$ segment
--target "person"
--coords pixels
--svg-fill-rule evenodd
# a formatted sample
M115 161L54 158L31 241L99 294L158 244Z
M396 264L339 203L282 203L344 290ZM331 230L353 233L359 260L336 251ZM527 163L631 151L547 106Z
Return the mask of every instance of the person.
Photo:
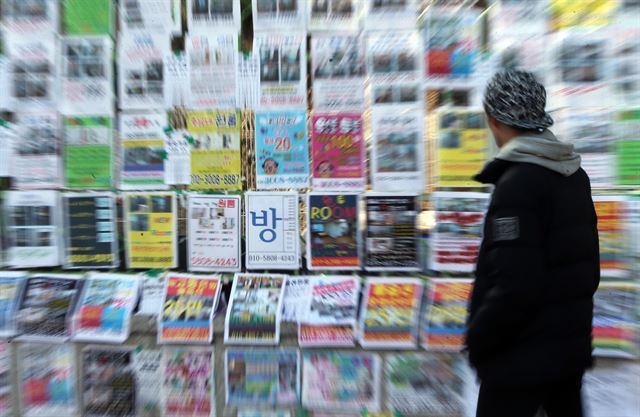
M486 216L467 322L466 350L480 380L476 417L533 417L542 407L549 417L582 417L581 385L583 374L592 364L592 331L593 297L600 280L597 220L590 189L590 182L572 145L560 142L548 129L554 122L545 111L546 91L530 72L506 70L496 74L488 84L484 98L485 113L499 151L475 178L479 182L495 186Z

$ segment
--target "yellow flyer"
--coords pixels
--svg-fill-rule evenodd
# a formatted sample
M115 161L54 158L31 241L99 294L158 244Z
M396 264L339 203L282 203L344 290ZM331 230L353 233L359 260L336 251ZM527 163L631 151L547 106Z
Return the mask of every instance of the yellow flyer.
M616 0L583 0L579 1L573 0L550 0L551 22L551 29L555 31L566 28L575 27L601 27L609 24L616 7Z
M177 266L177 229L176 224L177 212L176 195L172 192L125 193L126 245L127 264L129 268L138 269L173 268Z
M191 154L191 181L190 190L242 190L241 173L240 136L240 120L238 112L234 110L216 110L214 111L205 111L187 112L187 128L193 139Z

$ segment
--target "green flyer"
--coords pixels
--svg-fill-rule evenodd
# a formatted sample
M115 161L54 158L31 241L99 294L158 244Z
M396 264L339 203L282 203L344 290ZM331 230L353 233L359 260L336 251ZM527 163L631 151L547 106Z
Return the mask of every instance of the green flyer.
M112 184L112 149L113 119L109 116L87 117L64 117L64 134L65 140L64 152L65 186L72 188L110 188Z
M640 108L622 111L617 114L616 121L616 128L618 140L617 147L618 184L624 186L640 185Z
M112 34L113 30L114 9L111 0L63 0L63 20L65 33L71 35Z

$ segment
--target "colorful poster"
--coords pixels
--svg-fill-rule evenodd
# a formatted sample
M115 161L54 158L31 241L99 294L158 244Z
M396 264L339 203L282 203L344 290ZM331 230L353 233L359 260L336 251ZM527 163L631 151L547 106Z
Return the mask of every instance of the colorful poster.
M407 108L399 112L390 112L389 109L377 108L372 111L372 137L371 173L373 190L380 192L409 192L422 191L425 185L425 159L424 120L423 108Z
M136 417L136 394L137 384L132 349L127 347L111 348L90 345L83 349L83 403L84 417Z
M361 264L360 257L360 235L358 214L359 210L359 194L317 193L308 193L307 206L307 267L311 270L358 270Z
M0 339L8 339L16 334L16 330L15 315L21 295L25 281L26 273L20 272L8 272L0 271ZM0 391L2 391L1 384L0 382ZM0 368L3 366L0 363ZM0 405L0 411L2 410ZM0 416L2 416L1 411Z
M57 191L42 190L44 191L6 191L4 197L4 211L7 237L6 256L6 265L13 268L26 268L52 266L60 265L60 243L58 233L60 225L59 200Z
M298 323L300 319L302 319L306 313L306 304L302 302L307 296L310 284L311 277L307 276L288 276L283 297L282 322Z
M465 383L463 375L464 358L459 355L443 353L428 353L422 354L412 353L394 354L386 357L386 371L387 407L403 415L421 415L438 416L465 415L466 406L464 397Z
M241 19L240 0L187 0L187 22L190 32L195 33L225 30L229 28L229 32L239 32L241 27Z
M422 327L421 344L424 349L431 351L460 351L463 347L466 328L467 309L473 285L473 279L454 279L438 278L430 280L427 305L424 312Z
M366 149L363 133L363 119L361 113L314 113L312 117L312 158L313 162L312 179L312 188L317 191L363 191L366 186L366 175L365 171Z
M113 31L114 21L114 5L112 1L108 0L62 0L63 14L63 28L65 33L70 35L99 34L111 35Z
M165 279L166 285L162 305L162 312L158 319L158 344L166 343L209 344L213 339L213 320L222 288L221 277L217 275L204 276L169 273Z
M162 269L175 268L177 264L177 204L175 192L157 192L155 193L127 193L124 200L125 212L126 246L127 266L131 269Z
M7 32L13 34L23 34L48 35L58 31L59 23L59 15L58 0L39 0L35 1L15 0L2 0L2 23Z
M314 111L324 112L329 111L362 112L365 107L365 85L366 73L364 37L355 33L345 34L333 34L314 34L311 39L313 103ZM314 0L320 2L324 0Z
M255 151L256 155L256 165L257 189L304 189L309 187L309 146L307 132L307 118L306 111L282 111L280 112L256 112L255 119L256 141Z
M638 308L640 304L640 285L628 282L601 282L594 298L593 338L594 354L600 356L635 358L640 355L640 325L638 321Z
M112 61L113 53L113 42L109 36L66 36L61 39L61 88L62 92L61 105L62 112L66 114L81 115L111 114L114 102Z
M311 0L308 9L308 28L311 33L326 31L357 30L362 6L362 0Z
M20 399L21 416L27 417L40 416L72 416L78 412L78 405L76 401L76 391L77 387L75 363L76 352L74 344L64 344L58 345L25 343L20 345L17 351L18 375Z
M285 34L274 32L267 32L254 34L254 50L259 51L260 67L260 109L306 109L307 102L306 37L303 32ZM291 0L277 0L278 3L287 2L297 4L305 4ZM261 13L255 13L256 8L254 8L254 18ZM266 0L274 3L274 0Z
M245 204L246 228L245 232L246 252L246 260L245 265L247 269L297 270L300 266L299 198L297 192L246 192L245 197Z
M326 351L305 351L303 365L303 376L302 405L308 408L338 410L342 412L358 412L363 409L373 413L380 410L380 402L381 358L376 354L365 352Z
M236 272L241 270L241 198L237 196L207 195L189 194L188 199L187 217L188 241L187 263L189 271L205 271Z
M165 151L164 134L163 130L168 124L167 115L163 113L143 113L125 114L121 113L119 117L120 121L121 161L121 181L120 188L125 190L156 189L166 188L164 181L164 160L163 156Z
M401 348L416 349L418 341L418 325L423 292L423 283L421 279L407 278L368 278L366 284L360 317L360 329L359 340L364 349L381 348L390 348L397 349Z
M72 188L112 188L113 169L112 161L113 149L113 119L109 116L81 117L66 116L63 118L64 138L64 168L65 186Z
M431 195L435 207L436 227L432 234L429 268L435 271L466 272L473 272L476 266L479 249L481 244L485 214L489 204L490 194L466 192L436 192Z
M13 399L12 394L10 362L10 343L0 340L0 417L13 417L12 408Z
M298 350L294 348L276 349L227 349L225 359L225 373L226 405L230 406L247 405L261 406L294 405L298 403L300 387L299 360Z
M403 0L399 1L377 0L364 0L366 7L366 12L364 22L365 29L370 30L388 30L411 29L416 27L417 19L419 8L418 0Z
M357 276L315 276L310 279L309 289L306 298L306 308L299 319L298 336L298 342L301 347L333 346L348 347L354 346L355 329L357 318L357 308L360 292L360 282Z
M252 0L253 27L255 31L277 31L286 28L301 30L306 29L306 12L307 2L294 0Z
M265 344L278 345L280 337L280 324L282 309L282 299L285 286L286 276L270 274L241 274L235 273L225 321L225 335L224 342L232 344Z
M219 110L215 111L187 112L187 128L194 140L191 153L191 190L238 190L242 189L240 142L240 120L239 113L234 110Z
M640 108L636 108L618 112L615 116L614 134L617 138L617 145L616 150L617 162L616 160L618 185L629 186L640 185Z
M489 156L489 133L486 125L484 112L479 110L459 110L445 109L439 111L437 134L437 162L436 166L437 174L437 187L470 187L479 186L471 178L481 171Z
M139 30L140 31L159 32L166 33L169 27L173 25L172 6L175 1L155 0L129 0L118 5L119 15L119 28L121 32L126 32Z
M190 35L185 39L190 90L190 109L231 109L236 107L236 82L238 59L238 37L236 32L222 33L214 33L210 32L206 34ZM188 3L196 2L199 0L189 0Z
M367 216L365 239L366 253L364 265L368 271L384 270L407 271L420 271L420 265L418 241L417 218L420 211L418 194L401 195L397 194L380 194L370 193L365 195L365 205Z
M162 392L163 376L161 366L161 350L143 347L135 350L133 354L133 361L135 372L135 376L137 383L136 399L137 405L137 417L155 417L161 415L161 403L163 398L158 394Z
M93 193L89 194L75 193L64 193L62 197L65 237L64 252L62 264L65 269L94 269L103 268L108 269L118 267L119 261L117 231L117 215L114 195L110 193Z
M629 250L630 246L629 237L626 232L627 226L627 202L625 197L619 196L593 196L594 204L598 219L598 227L600 254L600 265L602 277L623 278L627 276L630 270Z
M162 415L176 417L212 417L216 416L214 364L214 353L212 347L164 347L162 353L163 385L162 389L163 403L163 411Z
M593 0L586 3L580 7L579 12L577 12L575 3L570 0L550 0L549 9L550 7L550 25L552 30L555 31L562 29L574 27L581 28L593 28L606 26L610 23L616 8L618 2L614 0Z

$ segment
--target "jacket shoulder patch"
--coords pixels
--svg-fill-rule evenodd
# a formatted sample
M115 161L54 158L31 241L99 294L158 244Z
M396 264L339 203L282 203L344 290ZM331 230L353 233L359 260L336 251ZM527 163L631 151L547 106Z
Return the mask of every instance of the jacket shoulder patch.
M493 241L504 241L515 240L519 238L520 234L519 217L504 217L500 218L496 218L493 222Z

